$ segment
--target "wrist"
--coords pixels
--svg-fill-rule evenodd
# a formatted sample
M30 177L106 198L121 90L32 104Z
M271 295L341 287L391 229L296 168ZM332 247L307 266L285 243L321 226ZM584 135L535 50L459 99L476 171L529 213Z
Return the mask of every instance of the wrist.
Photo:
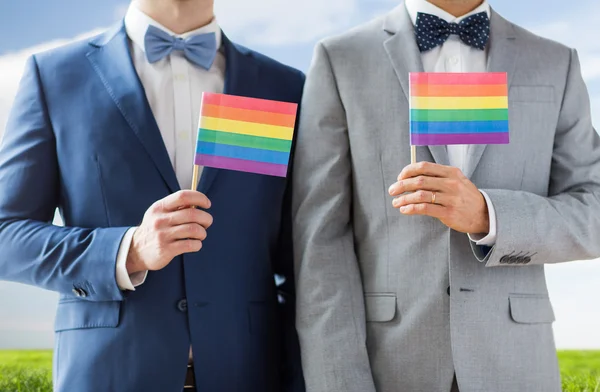
M489 233L490 229L490 224L489 213L487 203L483 195L484 194L481 194L481 198L483 205L481 211L477 233L480 234L485 234Z
M129 275L146 270L142 262L136 249L137 249L136 242L136 238L135 234L134 234L130 248L128 254L126 262L126 268Z

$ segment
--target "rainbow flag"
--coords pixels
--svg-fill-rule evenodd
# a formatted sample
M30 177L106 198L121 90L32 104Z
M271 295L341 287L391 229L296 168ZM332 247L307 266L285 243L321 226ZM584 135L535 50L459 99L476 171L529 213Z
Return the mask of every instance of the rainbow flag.
M507 73L410 73L410 125L411 145L489 144L509 144Z
M289 161L298 104L220 94L203 93L195 160L195 165L275 176L286 177Z

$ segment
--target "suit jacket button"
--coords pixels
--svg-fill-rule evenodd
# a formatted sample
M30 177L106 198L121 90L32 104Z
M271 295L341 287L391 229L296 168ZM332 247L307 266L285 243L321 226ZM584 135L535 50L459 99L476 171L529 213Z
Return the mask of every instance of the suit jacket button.
M82 296L80 291L81 290L77 288L73 288L72 291L75 296L80 297Z
M450 296L451 291L450 288L451 290L450 286L448 286L447 291L447 295Z
M87 292L83 289L79 288L80 297L82 298L86 298L88 296Z
M187 312L187 299L184 298L179 301L178 300L177 306L178 310L182 312Z

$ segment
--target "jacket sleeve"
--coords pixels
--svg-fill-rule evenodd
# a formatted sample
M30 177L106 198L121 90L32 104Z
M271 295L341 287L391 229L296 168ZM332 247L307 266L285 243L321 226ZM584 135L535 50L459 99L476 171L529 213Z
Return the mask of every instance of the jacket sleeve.
M55 139L44 95L44 91L35 57L30 57L9 117L0 151L0 279L22 283L65 294L75 294L85 300L94 301L122 300L122 295L117 285L115 276L117 252L127 228L107 228L93 229L58 227L51 224L60 196L59 160L57 156Z
M366 347L366 321L362 282L354 245L354 234L351 219L352 191L352 173L348 129L345 110L340 98L334 72L325 45L319 44L316 49L312 66L307 78L303 100L299 131L294 163L293 188L293 211L296 284L297 296L297 325L302 353L302 363L308 392L376 392Z
M555 137L548 198L527 192L492 189L484 189L493 203L497 217L497 242L490 248L471 244L476 257L489 267L506 266L517 266L564 262L574 260L592 259L600 256L600 138L592 125L589 95L582 77L577 53L573 49Z

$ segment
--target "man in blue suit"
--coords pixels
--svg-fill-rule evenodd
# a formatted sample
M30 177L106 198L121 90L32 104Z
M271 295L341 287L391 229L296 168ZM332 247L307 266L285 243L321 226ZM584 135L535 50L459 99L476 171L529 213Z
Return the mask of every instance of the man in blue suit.
M228 41L213 17L213 0L139 0L132 3L123 23L90 41L80 42L30 57L6 129L0 155L0 279L24 283L61 293L55 322L56 336L54 379L56 392L119 391L187 391L212 392L244 391L259 392L304 390L294 323L293 272L287 179L203 167L197 191L192 191L192 172L198 114L203 91L300 103L304 79L303 73ZM54 227L50 222L57 206L67 227ZM273 274L286 277L278 290Z

